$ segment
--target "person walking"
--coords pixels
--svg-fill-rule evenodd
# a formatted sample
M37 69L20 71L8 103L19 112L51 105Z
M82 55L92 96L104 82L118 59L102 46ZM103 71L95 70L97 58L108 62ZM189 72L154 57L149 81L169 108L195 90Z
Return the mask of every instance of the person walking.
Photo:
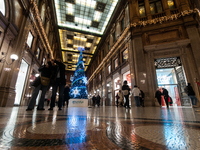
M66 103L67 108L68 107L70 96L69 95L70 89L68 84L65 85L64 93L64 97L63 106L65 106L65 101Z
M155 97L157 100L160 106L161 108L162 106L161 102L161 98L162 92L161 94L160 88L157 88L155 95Z
M119 106L123 106L124 104L123 105L124 98L122 93L120 89L118 93L119 99Z
M101 96L100 98L99 93L96 98L96 103L98 107L100 106L100 102Z
M138 87L138 88L140 91L140 97L139 95L140 99L140 106L144 107L144 99L145 95L143 91Z
M119 98L120 98L118 94L118 92L116 96L115 95L116 99L116 106L118 107L119 102Z
M126 108L130 108L129 103L130 87L129 89L129 85L128 87L127 83L126 79L123 83L122 90L124 96L126 100L124 107Z
M164 88L160 89L163 90L161 92L164 97L167 108L169 108L169 99L168 90Z
M195 106L197 105L197 99L195 95L195 93L190 83L189 82L187 87L186 85L185 91L190 98L192 102L192 105Z
M51 101L50 108L47 110L53 110L53 107L55 107L55 102L57 90L58 86L59 88L59 97L58 104L59 110L62 110L63 100L64 96L63 96L65 84L66 83L65 76L65 66L62 62L61 59L56 59L58 60L54 60L54 64L55 62L57 66L56 78L55 83L53 87Z
M39 90L42 90L41 96L39 102L38 107L37 105L37 110L45 110L44 107L44 105L45 95L48 88L48 86L50 82L51 72L51 67L52 65L49 58L47 58L48 64L46 65L44 65L37 70L39 71L41 75L37 79L41 81L39 81L39 85L37 85L33 91L31 99L27 109L26 110L26 111L30 111L34 108L36 101L37 95L38 97Z
M96 98L94 94L92 98L93 104L94 108L96 103Z
M137 86L138 85L135 85L132 91L133 96L134 96L136 107L140 107L140 91Z

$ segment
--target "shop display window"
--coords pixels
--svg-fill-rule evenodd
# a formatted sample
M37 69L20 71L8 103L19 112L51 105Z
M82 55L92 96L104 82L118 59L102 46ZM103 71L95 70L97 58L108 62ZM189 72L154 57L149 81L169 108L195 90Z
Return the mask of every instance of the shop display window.
M130 71L127 71L127 72L123 74L123 81L125 81L125 79L128 83L128 85L131 89L131 80Z
M29 32L27 40L27 43L30 48L32 48L33 39L35 38L33 36L30 30Z
M0 8L1 13L5 16L5 1L4 0L0 0L0 5L1 3Z
M162 10L162 5L161 1L158 1L153 0L149 1L150 3L150 8L151 14L160 13L164 10Z
M45 65L46 58L44 56L43 60L42 65Z
M140 17L145 17L146 16L145 11L145 7L143 6L139 6L139 11Z
M122 54L122 62L125 62L128 58L128 49L127 49L123 51Z
M167 2L170 10L171 9L175 9L175 4L173 0L167 0Z
M120 88L120 78L118 76L115 80L114 78L114 90L119 90Z
M38 60L39 59L41 50L40 49L39 47L36 52L36 56Z
M138 1L139 7L139 11L140 17L145 17L146 15L145 10L144 1Z
M99 74L99 81L101 81L101 74Z
M112 73L111 72L111 65L109 65L108 68L108 74Z
M118 59L117 57L114 61L114 68L116 69L118 66Z

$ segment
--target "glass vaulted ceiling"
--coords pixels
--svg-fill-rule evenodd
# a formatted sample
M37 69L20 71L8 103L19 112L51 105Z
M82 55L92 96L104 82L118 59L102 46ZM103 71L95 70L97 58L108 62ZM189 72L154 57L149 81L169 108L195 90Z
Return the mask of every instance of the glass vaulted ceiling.
M113 12L119 0L54 0L55 2L56 13L59 30L60 41L62 52L63 60L65 63L67 71L68 70L74 71L76 67L77 58L78 52L77 47L84 47L85 49L83 54L84 58L85 68L86 69L90 62L92 57L108 23Z
M62 27L66 27L79 30L85 31L102 35L105 29L114 10L118 1L119 0L55 0L56 13L57 17L58 25Z

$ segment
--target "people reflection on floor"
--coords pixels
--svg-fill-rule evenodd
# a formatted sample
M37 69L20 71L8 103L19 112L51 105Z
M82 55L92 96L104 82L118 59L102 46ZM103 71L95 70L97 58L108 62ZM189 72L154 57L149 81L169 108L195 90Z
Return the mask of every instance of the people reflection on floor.
M100 104L100 102L101 96L100 98L99 93L96 98L96 104L99 108Z
M47 110L53 110L53 109L55 106L55 102L57 91L58 86L59 88L59 97L58 104L59 110L62 110L63 100L64 96L63 96L65 84L66 83L65 74L65 66L62 61L61 59L56 59L58 60L54 60L54 63L56 63L56 70L57 70L56 74L56 78L55 82L53 86L51 101L50 108Z
M169 99L168 90L164 88L161 88L161 92L164 97L164 98L167 108L169 108Z
M49 106L51 98L52 92L50 88L49 91L48 89L45 95L45 101L47 102L47 106Z
M124 96L126 101L124 107L126 108L130 108L129 104L129 100L130 90L129 85L128 87L127 82L126 79L123 83L122 90L122 92Z
M36 101L36 99L40 90L42 91L41 95L37 108L37 110L45 110L44 107L44 105L45 95L48 88L48 85L43 85L40 81L40 84L36 87L35 88L33 91L31 99L27 109L25 110L28 111L29 111L33 109L35 105ZM47 63L48 64L44 65L38 69L39 73L40 71L41 77L46 77L44 78L50 79L51 75L51 69L52 65L50 60L51 59L47 58L46 57Z
M184 89L187 94L190 98L193 106L195 107L197 104L197 99L195 95L195 93L190 83L188 83L188 84L185 89Z
M70 96L69 95L70 89L68 84L65 85L64 93L64 97L63 106L65 106L65 102L67 107L68 107Z
M121 90L120 89L118 93L119 99L119 106L123 106L124 104L124 97Z
M136 107L140 107L140 91L138 87L136 86L138 85L134 85L134 88L132 89L132 93L134 97L135 101L135 103Z
M157 100L160 106L161 108L162 106L161 101L161 97L162 93L161 92L161 88L157 88L155 95L155 97Z
M119 98L120 98L118 94L118 92L116 96L115 95L116 99L116 106L118 107L119 102Z
M140 106L144 107L144 101L145 95L143 91L138 87L138 88L140 91L139 100L140 98Z
M92 98L93 106L95 107L96 102L96 98L94 94Z

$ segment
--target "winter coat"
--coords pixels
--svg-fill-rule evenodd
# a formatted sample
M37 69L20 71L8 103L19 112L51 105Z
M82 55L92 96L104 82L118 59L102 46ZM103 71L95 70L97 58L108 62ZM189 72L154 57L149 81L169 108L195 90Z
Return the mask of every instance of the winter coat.
M134 87L132 91L132 92L135 98L135 96L140 96L140 90L136 87Z
M128 85L123 85L122 88L123 95L125 96L130 94L130 89Z

